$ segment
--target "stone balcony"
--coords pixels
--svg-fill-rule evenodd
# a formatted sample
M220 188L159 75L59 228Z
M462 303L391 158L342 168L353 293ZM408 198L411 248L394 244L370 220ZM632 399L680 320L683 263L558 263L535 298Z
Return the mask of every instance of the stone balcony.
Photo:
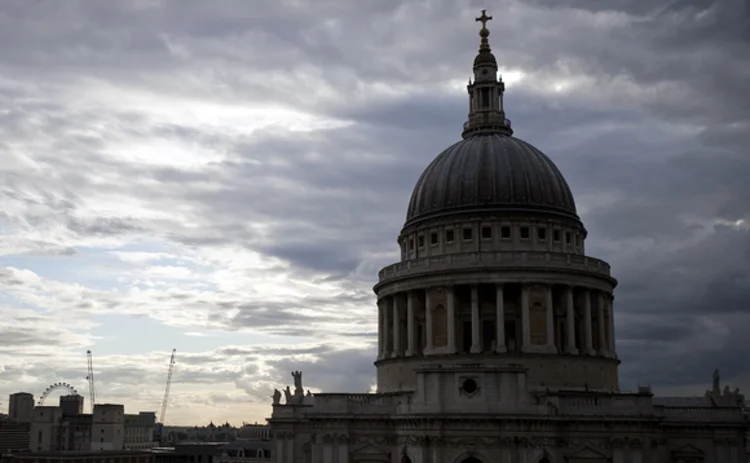
M390 280L434 272L460 270L501 270L505 268L538 268L575 271L591 273L610 278L610 265L601 260L585 256L572 254L541 251L497 251L495 252L479 252L447 254L443 255L424 257L396 263L383 268L379 273L379 282L383 283Z

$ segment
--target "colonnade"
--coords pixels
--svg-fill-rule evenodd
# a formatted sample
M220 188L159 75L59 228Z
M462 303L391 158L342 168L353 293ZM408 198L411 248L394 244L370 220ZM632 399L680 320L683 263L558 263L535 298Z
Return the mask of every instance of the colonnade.
M379 359L439 354L492 352L543 353L615 357L614 328L611 293L587 287L522 283L445 286L406 291L382 297L378 300L379 316Z

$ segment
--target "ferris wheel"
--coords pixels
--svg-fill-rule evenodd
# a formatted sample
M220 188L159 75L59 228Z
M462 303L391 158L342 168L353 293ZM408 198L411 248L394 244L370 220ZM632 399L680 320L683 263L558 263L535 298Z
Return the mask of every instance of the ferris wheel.
M79 395L75 388L73 388L69 383L55 383L51 385L44 391L39 400L38 403L39 406L43 406L45 400L50 394L56 390L63 390L67 391L71 395Z

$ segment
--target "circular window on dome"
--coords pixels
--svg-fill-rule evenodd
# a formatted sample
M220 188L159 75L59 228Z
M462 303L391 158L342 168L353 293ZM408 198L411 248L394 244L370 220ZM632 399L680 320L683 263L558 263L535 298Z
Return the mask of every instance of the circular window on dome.
M471 396L477 393L479 389L479 386L475 378L464 378L461 384L461 392L467 395Z

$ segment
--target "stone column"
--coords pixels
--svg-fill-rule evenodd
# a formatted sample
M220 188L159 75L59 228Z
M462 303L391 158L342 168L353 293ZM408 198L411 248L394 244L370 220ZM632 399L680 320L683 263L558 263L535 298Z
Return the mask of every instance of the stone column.
M613 298L612 294L607 294L607 307L609 315L609 352L612 357L616 359L615 329L614 318L613 302Z
M471 285L471 325L472 333L471 331L472 341L470 351L472 353L477 353L481 352L480 335L480 316L479 312L478 289L477 285Z
M504 317L504 297L503 284L499 282L496 286L496 346L495 351L498 353L503 353L507 352L505 336Z
M407 291L407 318L406 322L407 334L407 343L406 356L413 356L417 352L415 341L415 329L414 302L415 295L414 291Z
M437 445L437 440L433 440L431 443L432 449L431 455L431 459L426 461L433 463L440 463L442 460L442 453L441 448Z
M615 446L612 450L612 463L625 463L625 454L624 449L621 443L619 445Z
M323 443L323 461L328 462L333 461L333 438L330 436L324 436Z
M578 354L575 342L575 314L573 288L574 287L570 286L566 288L566 323L567 335L566 352L570 354Z
M377 358L382 359L384 355L385 348L384 337L384 322L385 310L384 305L385 303L383 299L379 299L377 302L378 312L378 353Z
M401 355L400 330L400 320L399 299L398 295L393 295L392 318L392 328L393 334L392 336L393 342L391 354L391 357L397 357Z
M295 435L292 433L287 434L286 445L285 451L284 460L291 463L295 461Z
M455 294L453 285L446 288L447 310L447 352L451 354L456 353L455 332L456 334L455 325Z
M393 340L391 331L392 327L392 320L390 324L389 321L393 315L393 310L394 300L392 296L384 297L383 327L384 345L383 358L387 358L391 357L393 350Z
M432 293L430 288L425 288L425 320L426 342L424 355L432 354L434 349L433 342L433 314L432 312L433 308Z
M338 437L337 442L337 450L338 458L337 463L348 463L349 461L348 440L348 436L343 435Z
M606 306L604 296L606 296L602 293L597 291L598 325L599 351L599 355L607 355L608 351L608 346L606 341L605 330L609 328L606 326L604 317L606 310Z
M522 284L521 293L521 308L522 330L521 351L526 352L530 351L531 345L530 317L529 310L529 290L527 286Z
M629 463L643 463L643 457L642 446L638 445L636 446L634 445L630 447L629 446L628 451Z
M591 301L591 296L590 291L587 287L583 292L584 306L584 352L588 355L593 355L593 341L592 324Z
M278 463L285 463L284 455L285 441L284 437L284 433L279 433L275 440L276 441L275 456L275 461Z
M547 307L546 314L546 329L547 344L545 348L549 353L556 353L557 350L554 338L555 329L554 316L553 291L552 285L548 285L546 293L546 303Z

